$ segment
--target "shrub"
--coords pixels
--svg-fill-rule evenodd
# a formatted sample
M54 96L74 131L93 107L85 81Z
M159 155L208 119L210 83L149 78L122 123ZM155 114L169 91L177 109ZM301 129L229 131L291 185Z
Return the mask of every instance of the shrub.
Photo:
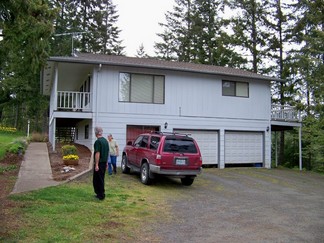
M18 154L24 154L26 149L28 145L27 141L23 139L19 139L15 141L10 144L7 150L9 153Z
M77 152L77 148L73 145L66 145L62 146L62 152L63 156L70 155L75 155L79 154Z
M29 139L30 141L37 142L48 142L48 136L47 134L37 133L32 133L32 134Z

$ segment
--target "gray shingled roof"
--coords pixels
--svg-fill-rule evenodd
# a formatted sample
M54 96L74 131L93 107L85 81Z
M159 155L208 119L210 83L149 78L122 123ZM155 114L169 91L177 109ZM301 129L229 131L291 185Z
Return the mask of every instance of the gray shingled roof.
M94 54L86 53L79 53L75 56L55 57L50 57L48 61L65 62L74 63L97 64L118 66L122 66L142 68L146 68L168 70L188 72L220 75L253 79L272 81L279 81L283 82L284 80L267 76L262 75L247 71L234 68L210 65L198 64L183 62L167 61L159 60L151 58L143 58L131 57L112 55Z

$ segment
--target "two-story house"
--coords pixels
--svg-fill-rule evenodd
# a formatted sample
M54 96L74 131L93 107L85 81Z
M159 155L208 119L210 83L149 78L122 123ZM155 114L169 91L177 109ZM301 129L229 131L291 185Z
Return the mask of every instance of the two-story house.
M62 133L69 134L74 142L85 145L91 149L95 140L93 129L97 125L103 127L105 137L111 132L122 149L128 141L132 141L140 133L148 131L173 132L190 134L198 141L203 157L203 165L211 164L216 165L220 168L235 164L261 164L267 168L271 168L271 130L289 129L295 126L301 127L297 114L281 107L274 111L271 102L270 81L284 82L281 80L233 68L141 58L80 53L76 56L66 57L50 57L42 73L42 93L50 96L49 129L49 139L55 150L55 143Z

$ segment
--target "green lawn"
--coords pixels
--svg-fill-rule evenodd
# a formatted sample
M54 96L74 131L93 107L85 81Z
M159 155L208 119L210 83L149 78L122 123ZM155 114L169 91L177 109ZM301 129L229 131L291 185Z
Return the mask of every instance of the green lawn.
M93 197L92 176L82 182L73 182L55 187L47 188L38 191L10 196L10 200L17 206L9 209L7 214L11 220L5 224L6 234L0 235L0 242L135 242L139 242L143 239L151 239L156 242L157 239L153 237L150 226L158 220L162 219L161 223L171 219L170 212L167 206L166 200L170 197L179 196L182 186L180 183L176 186L171 182L165 182L151 186L146 186L140 183L138 175L124 175L119 173L117 176L106 177L106 199L102 202Z
M0 160L5 157L6 149L7 149L9 144L19 138L23 136L22 135L21 133L6 133L0 132Z

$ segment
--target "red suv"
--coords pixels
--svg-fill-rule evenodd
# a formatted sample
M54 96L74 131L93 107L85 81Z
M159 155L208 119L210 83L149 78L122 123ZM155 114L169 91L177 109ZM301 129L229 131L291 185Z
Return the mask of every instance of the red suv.
M150 184L157 174L169 176L174 176L180 178L183 185L189 186L193 183L194 179L202 170L202 157L198 145L194 139L185 134L153 132L151 133L146 133L139 135L133 143L130 142L123 150L121 166L123 173L129 173L131 169L140 173L141 182L146 185Z

